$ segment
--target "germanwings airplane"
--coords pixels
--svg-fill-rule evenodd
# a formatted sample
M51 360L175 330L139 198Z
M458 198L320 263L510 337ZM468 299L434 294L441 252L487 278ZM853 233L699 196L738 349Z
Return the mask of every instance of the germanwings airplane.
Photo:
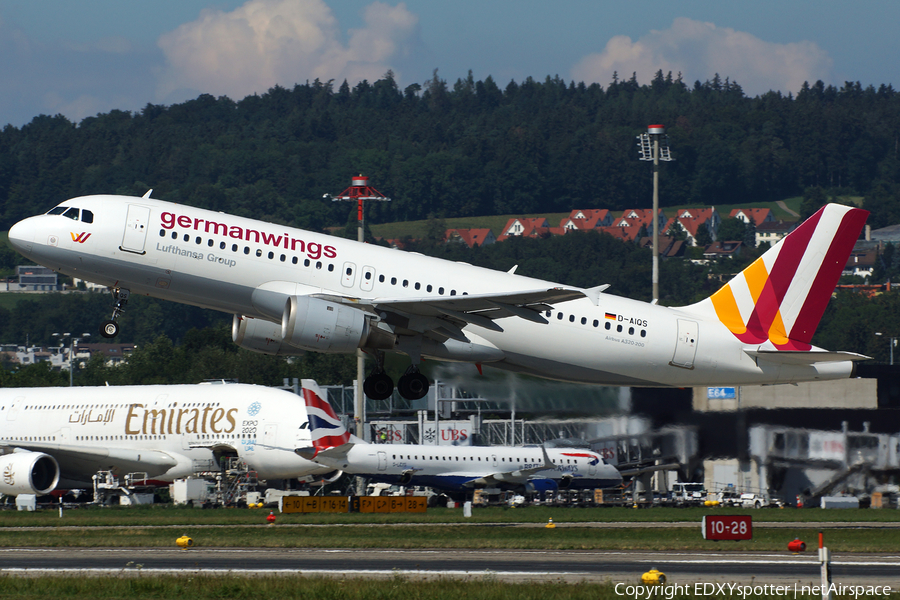
M297 454L329 468L387 483L426 486L452 493L471 492L476 488L495 488L531 492L564 489L612 488L621 484L623 478L615 467L608 464L596 453L580 449L549 449L542 447L409 445L405 444L369 444L349 433L313 380L303 379L302 392L306 405L312 445L294 450Z
M584 289L491 270L154 199L147 193L142 198L106 195L79 197L64 202L44 214L17 222L8 233L11 244L26 257L62 273L111 287L116 302L111 319L101 326L102 335L113 338L120 329L116 321L132 292L233 313L233 340L243 348L275 355L299 355L305 351L355 353L359 348L375 357L375 366L363 385L368 397L382 400L392 393L395 384L383 371L384 352L406 353L412 364L397 384L402 397L423 398L430 384L417 368L423 358L481 364L556 380L623 386L671 386L776 384L852 377L859 354L826 351L809 344L868 213L864 210L828 204L708 299L685 307L665 307L603 293L607 285Z
M93 474L106 469L119 476L132 472L145 472L152 481L167 482L192 475L200 466L217 472L222 457L240 457L262 479L285 479L327 474L333 470L296 456L293 449L311 445L304 403L293 394L281 390L246 384L201 385L0 389L0 493L9 495L26 494L45 495L57 489L91 488Z

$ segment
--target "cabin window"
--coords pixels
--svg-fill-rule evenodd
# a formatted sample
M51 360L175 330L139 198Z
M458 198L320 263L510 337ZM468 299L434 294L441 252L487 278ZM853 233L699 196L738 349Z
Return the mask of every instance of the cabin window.
M409 281L407 280L403 280L402 285L405 288L407 288L409 284Z
M296 265L297 263L298 265L298 257L294 256L293 258L292 256L292 264Z
M444 289L443 287L439 287L438 291L439 295L443 295L444 293Z
M433 286L430 284L429 283L426 287L426 291L430 293L433 289Z
M323 264L321 261L317 261L315 267L316 265L316 269L321 270Z
M329 264L327 269L329 272L333 272L334 270L334 266L333 264Z
M605 328L606 330L610 330L611 328L611 323L607 321L605 324Z
M621 324L616 326L618 327L616 328L617 332L621 333L623 331L623 327Z
M586 317L582 317L581 320L581 324L584 325L588 322L587 321Z
M190 237L189 234L184 234L183 239L184 242L188 242L190 241Z
M391 285L396 285L397 281L397 279L396 277L392 277L391 280Z
M628 335L633 335L635 330L634 327L629 327L628 333L630 334Z
M286 255L282 254L280 256L280 260L281 262L285 262L286 260Z
M593 319L593 327L596 328L599 326L599 321L595 319L594 321Z
M232 250L233 252L237 252L239 247L238 246L237 244L233 244L232 246Z
M274 252L270 251L267 256L270 260L274 258Z
M455 291L457 290L451 290L450 293L451 296L455 296L457 292Z
M226 242L222 241L221 243L220 241L219 247L222 251L223 250L225 249L227 245Z
M305 267L309 267L311 263L310 259L305 259L304 261L304 265Z
M563 319L563 315L560 311L560 313L557 313L557 318L558 320L562 320Z
M211 239L208 240L208 245L209 247L213 247L214 243L215 242Z
M640 334L642 338L645 337L646 337L646 330L641 330Z
M165 230L163 229L161 229L159 233L160 238L161 237L165 237Z
M572 322L576 321L575 320L575 316L574 315L570 315L569 317L569 321Z
M171 234L171 239L175 240L176 239L177 239L178 233L173 231Z
M418 290L421 288L421 284L418 282L416 282L414 286L415 289Z
M256 251L256 255L257 257L261 257L262 255L262 251L261 249L257 249Z
M245 255L249 255L250 251L250 248L246 246L244 248L244 253Z

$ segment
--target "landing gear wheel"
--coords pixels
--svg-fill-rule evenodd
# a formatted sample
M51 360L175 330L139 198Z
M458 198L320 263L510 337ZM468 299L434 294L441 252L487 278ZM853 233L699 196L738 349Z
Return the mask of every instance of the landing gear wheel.
M100 332L102 337L107 338L114 338L118 335L119 331L119 327L116 322L111 320L106 320L101 325Z
M417 400L423 398L427 393L430 385L426 377L417 370L409 371L400 378L397 385L400 395L407 400Z
M376 400L384 400L390 397L394 389L394 383L390 377L384 372L374 373L364 380L363 389L366 396L371 399Z

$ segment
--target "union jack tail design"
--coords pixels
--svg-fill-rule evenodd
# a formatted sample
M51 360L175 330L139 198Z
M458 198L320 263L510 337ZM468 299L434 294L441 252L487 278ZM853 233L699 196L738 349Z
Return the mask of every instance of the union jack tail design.
M338 417L315 381L310 379L302 379L302 393L307 409L311 438L316 453L348 443L350 439L350 435L343 423Z
M704 302L711 302L718 318L739 340L748 344L761 344L768 341L778 350L810 351L810 342L869 212L864 210L830 203L822 208Z

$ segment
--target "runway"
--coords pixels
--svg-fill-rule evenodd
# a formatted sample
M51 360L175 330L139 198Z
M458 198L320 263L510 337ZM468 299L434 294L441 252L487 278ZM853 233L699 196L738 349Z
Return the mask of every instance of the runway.
M18 575L71 574L110 575L168 573L263 575L305 575L391 577L399 576L433 578L439 577L490 578L521 581L530 579L576 581L637 583L643 573L654 567L666 574L668 583L688 584L714 582L734 582L742 584L818 584L820 568L815 552L807 555L792 555L784 553L748 553L569 551L483 550L283 549L193 548L188 549L132 548L80 549L64 548L0 548L0 574ZM895 592L900 586L900 557L869 554L834 556L832 563L833 582L851 585L890 585Z

